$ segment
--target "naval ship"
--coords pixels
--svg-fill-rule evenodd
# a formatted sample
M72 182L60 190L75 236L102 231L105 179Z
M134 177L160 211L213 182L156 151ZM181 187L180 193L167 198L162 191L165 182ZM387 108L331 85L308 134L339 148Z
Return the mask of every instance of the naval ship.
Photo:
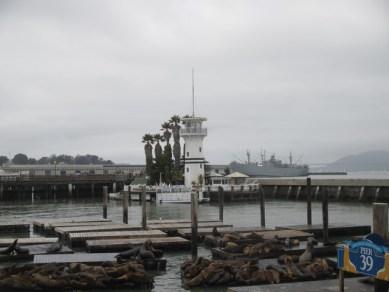
M251 152L247 151L247 161L243 163L234 161L229 164L229 168L231 172L239 172L247 175L251 177L286 177L307 176L309 173L309 169L307 165L300 165L293 162L292 154L290 154L289 159L289 163L284 163L280 160L275 158L275 154L271 155L270 159L266 159L266 155L263 153L261 153L261 162L252 162L250 159L250 153Z

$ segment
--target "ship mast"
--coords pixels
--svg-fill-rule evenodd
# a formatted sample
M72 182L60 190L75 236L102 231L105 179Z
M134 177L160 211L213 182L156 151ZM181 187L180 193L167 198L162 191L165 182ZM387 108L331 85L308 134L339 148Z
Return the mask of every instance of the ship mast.
M195 115L195 104L194 89L194 68L192 68L192 117L196 116Z

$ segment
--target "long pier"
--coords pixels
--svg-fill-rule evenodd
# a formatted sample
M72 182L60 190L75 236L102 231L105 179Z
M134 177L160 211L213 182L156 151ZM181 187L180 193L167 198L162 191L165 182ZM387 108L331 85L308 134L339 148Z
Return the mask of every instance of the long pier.
M320 200L322 196L324 189L328 190L329 199L333 200L344 201L353 200L370 202L377 201L389 202L389 179L364 179L338 178L332 179L312 178L309 187L305 176L300 178L250 178L247 184L235 185L213 185L205 187L205 191L209 194L211 201L218 201L218 191L220 186L223 190L225 195L224 198L227 201L246 201L259 199L258 185L262 185L266 198L276 198L294 200L306 200L309 188L312 193L312 200Z
M115 192L123 189L124 184L128 184L132 176L123 174L111 175L79 174L81 175L20 175L0 176L0 199L11 197L13 198L15 194L19 195L24 194L34 197L34 194L46 193L47 194L57 194L62 193L71 196L78 193L88 194L102 193L103 186L108 186L110 192Z

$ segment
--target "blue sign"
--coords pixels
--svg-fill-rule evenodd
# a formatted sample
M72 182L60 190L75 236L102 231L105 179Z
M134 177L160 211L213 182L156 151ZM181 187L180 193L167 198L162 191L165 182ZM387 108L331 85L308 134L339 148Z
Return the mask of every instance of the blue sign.
M384 241L378 234L371 234L364 239L359 241L347 241L338 248L338 268L349 272L372 276L383 279L387 278L389 271L385 271L386 254L389 253L389 246L383 245Z

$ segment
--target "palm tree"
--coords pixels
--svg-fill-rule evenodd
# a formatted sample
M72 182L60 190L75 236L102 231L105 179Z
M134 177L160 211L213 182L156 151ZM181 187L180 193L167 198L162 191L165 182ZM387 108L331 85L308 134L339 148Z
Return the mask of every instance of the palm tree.
M152 145L154 141L153 136L150 134L145 134L142 138L142 143L145 143L144 149L145 153L146 161L146 173L150 178L152 174L152 164L153 160L152 153Z
M164 139L160 134L155 134L153 137L156 142L156 144L154 148L155 158L157 161L161 159L162 157L163 151L162 153L162 148L159 142L162 141L163 143Z
M169 122L164 122L161 126L161 131L163 131L163 135L167 144L171 144L169 143L171 136L171 131L170 133L171 126Z
M174 143L173 148L173 154L175 161L175 167L178 168L179 168L180 164L181 148L180 143L180 124L181 120L179 116L177 115L175 115L170 118L171 127L173 134Z

